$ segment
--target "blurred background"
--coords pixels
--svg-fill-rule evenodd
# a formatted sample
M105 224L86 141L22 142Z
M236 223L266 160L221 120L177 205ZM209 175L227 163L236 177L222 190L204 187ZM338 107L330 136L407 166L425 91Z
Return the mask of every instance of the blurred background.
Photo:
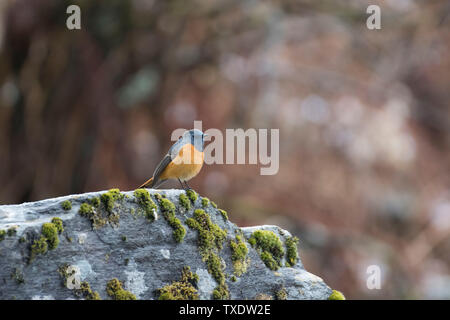
M230 219L238 225L277 224L300 237L300 254L306 268L352 299L450 299L450 1L370 0L304 0L134 0L130 1L114 0L1 0L0 8L0 204L11 204L116 187L122 190L132 190L151 176L156 165L171 145L170 135L175 128L192 128L194 120L203 120L203 128L280 128L280 171L274 176L260 176L258 165L206 165L199 176L190 182L190 186L229 212ZM381 6L382 30L368 30L366 8L370 3ZM68 30L66 9L71 3L81 6L81 30ZM369 290L366 285L368 265L381 266L381 290ZM165 187L179 187L169 183Z

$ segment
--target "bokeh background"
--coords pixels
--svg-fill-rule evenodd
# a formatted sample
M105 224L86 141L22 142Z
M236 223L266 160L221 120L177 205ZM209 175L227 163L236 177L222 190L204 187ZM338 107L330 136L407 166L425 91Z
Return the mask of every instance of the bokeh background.
M280 170L276 176L260 176L258 165L208 165L189 185L228 211L231 220L240 226L276 223L300 237L300 254L306 268L352 299L413 299L450 298L450 5L449 1L377 0L192 0L103 0L1 0L0 8L0 204L18 203L75 193L109 189L131 190L151 176L155 166L171 145L170 134L175 128L192 128L194 120L203 120L203 128L280 128ZM71 3L81 6L82 30L66 29L66 9ZM382 30L368 30L366 9L369 4L378 4L382 11ZM381 290L369 290L366 286L366 267L376 264L382 269Z

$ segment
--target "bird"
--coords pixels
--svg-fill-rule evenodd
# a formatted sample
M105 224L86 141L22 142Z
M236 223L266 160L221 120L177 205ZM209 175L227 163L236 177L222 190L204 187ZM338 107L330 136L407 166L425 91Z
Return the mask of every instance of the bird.
M157 166L152 177L140 186L137 188L144 188L148 187L152 188L156 188L169 179L177 179L179 182L182 188L186 190L191 189L188 184L187 181L195 177L200 171L204 162L204 139L209 136L198 129L186 130L181 137L175 142L164 157Z

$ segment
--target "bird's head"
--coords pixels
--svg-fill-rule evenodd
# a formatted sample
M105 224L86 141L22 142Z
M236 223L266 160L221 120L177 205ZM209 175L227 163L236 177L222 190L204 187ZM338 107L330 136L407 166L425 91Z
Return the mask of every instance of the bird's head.
M183 135L183 140L190 143L195 146L196 150L203 151L204 144L205 140L204 139L209 136L208 135L197 129L190 129L192 130L185 131Z

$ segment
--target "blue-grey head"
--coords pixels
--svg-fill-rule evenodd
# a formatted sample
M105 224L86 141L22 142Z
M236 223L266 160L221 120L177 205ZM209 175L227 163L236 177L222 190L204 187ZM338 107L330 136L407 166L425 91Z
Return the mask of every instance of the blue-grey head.
M204 146L204 142L205 142L204 138L208 136L208 135L197 129L190 129L192 130L185 131L182 138L184 142L188 142L192 144L198 150L203 152Z

